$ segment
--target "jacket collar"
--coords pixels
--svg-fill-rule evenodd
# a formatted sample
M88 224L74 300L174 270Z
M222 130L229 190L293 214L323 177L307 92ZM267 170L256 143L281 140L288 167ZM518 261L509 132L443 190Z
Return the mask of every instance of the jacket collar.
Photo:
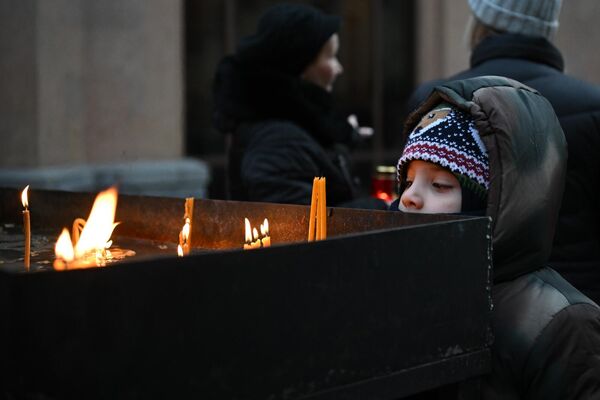
M559 50L550 42L547 39L539 37L531 37L515 34L510 34L506 34L492 35L487 37L480 42L472 52L470 61L472 68L488 60L498 58L516 58L525 59L533 62L545 64L563 72L564 68L564 60Z

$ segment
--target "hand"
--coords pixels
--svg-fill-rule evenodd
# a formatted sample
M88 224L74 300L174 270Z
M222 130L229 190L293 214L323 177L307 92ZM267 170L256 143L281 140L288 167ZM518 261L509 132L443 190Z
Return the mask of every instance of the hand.
M357 118L355 114L352 114L348 116L347 120L350 125L357 131L360 137L365 138L371 137L374 133L374 129L372 127L362 126L364 127L359 126Z

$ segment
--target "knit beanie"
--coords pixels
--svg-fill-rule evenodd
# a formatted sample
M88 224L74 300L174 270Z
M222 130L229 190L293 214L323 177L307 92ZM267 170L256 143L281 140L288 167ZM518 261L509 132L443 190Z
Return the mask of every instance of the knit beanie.
M397 177L402 191L406 173L406 165L413 160L427 161L441 166L452 172L456 177L460 184L462 192L462 212L485 209L489 184L489 165L487 149L482 141L470 115L453 107L443 102L426 114L418 125L410 134L402 154L397 165Z
M468 0L469 5L476 18L484 24L495 29L500 31L530 36L543 37L547 39L552 39L558 28L559 24L558 19L562 0Z
M311 62L315 60L323 46L331 36L339 31L341 23L341 17L326 14L311 6L300 4L291 4L283 3L271 7L263 14L259 20L256 33L243 39L237 49L237 56L244 62L266 67L290 75L299 76Z

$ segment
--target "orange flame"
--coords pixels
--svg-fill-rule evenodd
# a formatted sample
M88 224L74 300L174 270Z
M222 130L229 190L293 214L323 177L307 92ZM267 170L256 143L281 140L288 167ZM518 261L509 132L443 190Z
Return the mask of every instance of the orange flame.
M28 192L29 186L28 184L22 192L21 197L21 198L23 206L26 210L28 207Z
M248 219L246 217L245 219L245 242L249 243L252 242L252 232L250 223Z
M96 198L89 216L75 248L75 256L79 258L92 251L96 251L105 249L114 229L119 224L114 222L116 210L118 193L116 187L112 187L99 193Z
M265 218L263 224L260 225L260 227L261 235L266 236L270 235L269 234L269 226L268 219Z
M186 220L181 232L182 234L182 238L187 242L188 238L189 240L190 228L190 222L189 218L186 218Z
M55 269L81 268L105 265L107 258L110 258L110 253L107 249L113 244L110 238L114 229L119 224L114 222L116 211L118 193L116 187L112 187L97 194L88 219L84 226L78 241L74 246L68 231L65 227L56 243L55 250L56 260L54 265Z
M263 247L270 247L271 243L271 240L269 236L269 224L268 219L265 218L263 222L260 226L260 237L257 229L252 227L248 219L249 218L245 218L245 243L243 247L246 250L255 249Z
M181 245L178 245L177 249L177 253L179 257L183 257L184 255L183 249Z
M56 243L55 248L55 254L57 259L61 259L66 262L70 262L74 260L75 255L69 232L65 227L63 230ZM61 263L60 266L64 269L65 265ZM56 268L57 263L54 267Z

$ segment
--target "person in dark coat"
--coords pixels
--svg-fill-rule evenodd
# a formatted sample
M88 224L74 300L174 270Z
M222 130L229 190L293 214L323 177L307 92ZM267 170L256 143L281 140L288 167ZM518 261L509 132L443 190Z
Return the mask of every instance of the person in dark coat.
M482 214L491 217L493 274L492 303L492 328L494 336L491 374L483 379L483 398L487 400L538 399L559 400L600 398L600 308L547 265L564 184L567 151L564 135L550 103L534 89L507 78L489 76L451 82L435 87L432 93L408 118L405 131L406 143L398 164L398 178L403 191L392 207L405 212L452 213Z
M334 81L343 69L337 58L339 43L338 33L341 21L338 16L327 15L312 7L300 4L279 4L267 10L260 19L256 33L242 40L235 54L225 57L218 66L214 84L214 125L220 131L231 136L229 155L228 175L231 197L235 200L260 201L283 203L310 204L313 178L320 175L327 178L327 199L329 205L351 205L359 197L357 185L351 171L347 151L349 146L363 134L372 133L367 129L361 128L333 113L331 92ZM369 208L385 208L385 204L372 199L358 204Z
M558 271L571 283L594 301L600 304L600 191L596 184L600 178L600 87L564 74L564 62L560 51L550 42L558 27L558 16L561 4L560 0L468 0L473 14L471 68L448 79L453 80L486 75L502 75L519 81L534 88L550 101L558 117L568 144L567 178L550 263ZM409 109L414 109L431 92L432 88L445 80L438 80L423 84L413 94L408 104Z

